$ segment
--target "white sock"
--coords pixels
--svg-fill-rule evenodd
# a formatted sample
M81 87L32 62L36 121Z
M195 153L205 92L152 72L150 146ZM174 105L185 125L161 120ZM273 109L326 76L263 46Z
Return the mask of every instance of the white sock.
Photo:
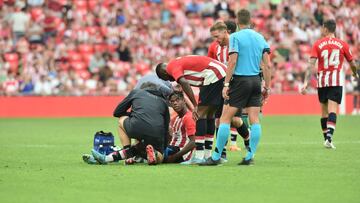
M195 158L200 159L204 159L204 150L196 150L195 153Z
M112 154L110 154L106 156L105 159L106 162L113 162L114 160Z
M205 149L204 154L204 158L207 159L212 156L211 155L212 150Z

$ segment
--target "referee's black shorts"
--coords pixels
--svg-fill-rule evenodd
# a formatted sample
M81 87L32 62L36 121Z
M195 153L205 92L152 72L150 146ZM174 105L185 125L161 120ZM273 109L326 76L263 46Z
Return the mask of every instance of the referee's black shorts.
M332 87L326 87L318 88L318 96L319 102L324 104L328 102L328 100L331 100L339 104L341 104L342 96L342 86L334 86Z
M230 106L239 108L240 111L242 108L251 107L260 107L261 105L261 78L259 75L253 76L240 76L234 75L232 81L230 82L229 95L229 99L230 100L226 101Z
M206 86L200 87L199 98L199 106L219 106L219 107L223 105L223 100L222 93L224 78L212 84Z

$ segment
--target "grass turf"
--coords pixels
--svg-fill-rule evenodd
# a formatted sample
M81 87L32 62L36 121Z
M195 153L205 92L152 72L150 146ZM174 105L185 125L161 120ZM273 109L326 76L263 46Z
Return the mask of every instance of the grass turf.
M255 161L255 166L248 167L237 165L244 153L228 153L229 162L222 166L214 167L184 166L175 164L154 166L141 165L127 166L120 164L101 166L88 165L82 162L81 154L90 152L94 131L101 130L116 132L116 119L108 118L27 119L0 119L0 202L99 202L111 201L122 202L169 202L173 203L194 202L238 202L255 203L264 202L268 203L277 202L360 202L360 172L360 140L358 126L360 122L360 116L347 116L339 117L334 140L337 150L328 150L323 148L319 117L315 116L276 116L263 118L263 134Z

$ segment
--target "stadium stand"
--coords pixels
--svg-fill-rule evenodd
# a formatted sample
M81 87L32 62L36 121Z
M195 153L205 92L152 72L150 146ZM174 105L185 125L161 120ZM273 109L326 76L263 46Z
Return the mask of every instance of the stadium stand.
M359 57L360 28L360 6L356 0L301 1L291 0L285 1L221 0L66 0L0 0L0 95L115 95L124 94L132 88L138 78L150 71L152 67L160 61L165 61L178 56L192 54L207 54L207 48L211 41L209 27L217 20L234 19L234 11L244 7L252 11L254 16L254 28L264 34L271 46L272 51L273 79L273 93L297 92L304 74L312 44L320 35L319 25L327 18L335 18L337 22L337 36L350 43L353 54ZM347 71L346 82L351 83L350 72ZM312 81L312 91L315 91L316 82L314 77Z

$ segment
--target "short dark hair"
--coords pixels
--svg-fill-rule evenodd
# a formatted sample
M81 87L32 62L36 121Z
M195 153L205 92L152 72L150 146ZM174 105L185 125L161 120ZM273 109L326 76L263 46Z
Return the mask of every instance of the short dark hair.
M158 77L159 76L160 76L161 73L160 72L161 66L162 68L163 63L159 63L159 65L158 63L155 70Z
M334 33L335 33L336 28L336 24L335 20L326 20L323 24L323 25L329 32Z
M236 32L237 27L235 22L230 20L228 20L224 22L226 24L227 30L228 30L230 34Z
M172 96L176 96L177 98L184 99L184 95L182 91L173 91L168 97L169 101L170 100Z
M245 9L242 9L237 12L237 16L238 24L245 25L251 24L250 23L250 13L249 11Z

